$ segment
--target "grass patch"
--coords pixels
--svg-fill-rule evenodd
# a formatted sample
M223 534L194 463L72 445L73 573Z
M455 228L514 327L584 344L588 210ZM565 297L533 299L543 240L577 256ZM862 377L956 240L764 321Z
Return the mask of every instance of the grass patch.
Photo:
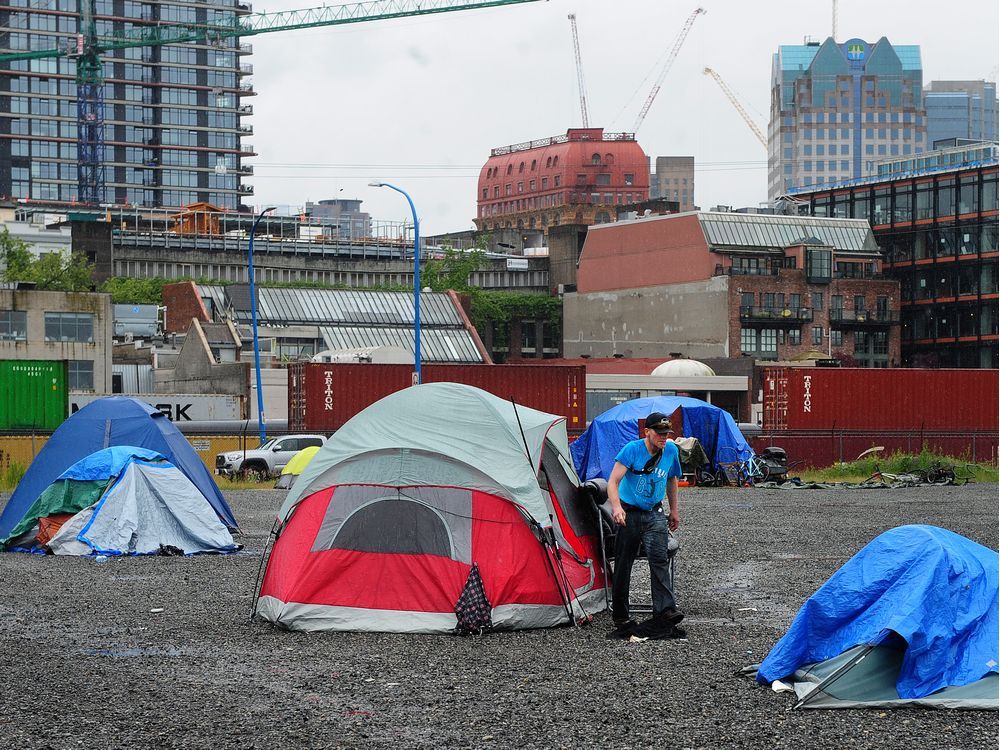
M970 462L967 457L958 457L948 456L925 449L918 454L899 452L881 456L870 455L858 461L837 464L833 466L820 469L808 469L800 472L792 470L789 475L801 477L804 481L823 482L863 482L878 471L894 474L903 474L915 472L924 472L936 466L945 465L953 467L959 480L967 479L971 482L984 483L988 482L997 483L1000 478L997 465Z
M0 475L0 491L13 491L26 472L26 467L16 462L12 462L5 467Z

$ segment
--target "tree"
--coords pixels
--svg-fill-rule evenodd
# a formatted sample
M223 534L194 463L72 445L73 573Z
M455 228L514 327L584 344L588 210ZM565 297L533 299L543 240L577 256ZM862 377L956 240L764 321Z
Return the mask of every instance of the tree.
M485 235L478 235L474 249L466 251L458 250L450 246L445 246L443 258L429 260L423 265L421 277L423 283L434 291L446 291L450 289L460 292L470 292L469 276L483 265L486 254L486 244L489 238Z
M94 290L93 265L89 263L83 253L72 253L67 257L60 253L46 253L37 258L32 253L27 242L11 237L5 226L0 234L0 252L4 261L3 280L7 282L30 282L35 284L37 289L74 292Z

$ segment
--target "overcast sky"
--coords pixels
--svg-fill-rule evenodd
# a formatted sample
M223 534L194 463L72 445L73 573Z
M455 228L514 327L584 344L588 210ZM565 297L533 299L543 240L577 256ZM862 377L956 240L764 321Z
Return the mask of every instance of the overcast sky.
M408 191L416 204L423 235L473 228L477 174L493 147L562 134L582 124L568 13L577 17L591 123L610 132L631 131L679 30L697 3L660 0L551 0L504 7L257 36L245 39L253 45L253 125L255 205L297 206L327 198L358 198L375 219L410 221L404 197L390 191L366 186L371 181L393 182ZM831 0L708 0L636 135L647 156L694 155L696 162L695 202L702 207L755 205L766 199L766 153L716 84L701 72L708 65L722 76L763 130L767 126L771 56L780 44L801 44L805 36L824 39L832 32ZM855 37L873 42L884 35L894 44L920 44L925 82L940 79L997 79L999 6L995 0L839 0L837 41ZM254 4L259 13L310 7L310 0L274 0Z

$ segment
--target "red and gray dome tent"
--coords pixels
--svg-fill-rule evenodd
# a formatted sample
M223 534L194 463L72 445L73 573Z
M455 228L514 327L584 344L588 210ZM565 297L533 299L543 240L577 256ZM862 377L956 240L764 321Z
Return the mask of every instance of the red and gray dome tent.
M577 497L579 481L570 460L564 418L512 404L477 388L451 383L434 383L412 387L383 398L354 417L327 442L295 484L280 511L277 538L269 558L256 607L259 616L288 629L442 633L493 627L507 629L552 626L572 621L605 608L606 589L593 510Z

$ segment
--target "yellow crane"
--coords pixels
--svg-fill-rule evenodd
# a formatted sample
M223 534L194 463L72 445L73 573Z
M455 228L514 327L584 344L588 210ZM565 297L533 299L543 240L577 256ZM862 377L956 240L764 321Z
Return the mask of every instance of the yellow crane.
M741 104L733 92L717 72L709 67L705 67L702 73L712 77L749 127L755 136L765 149L767 148L767 139L761 129Z

